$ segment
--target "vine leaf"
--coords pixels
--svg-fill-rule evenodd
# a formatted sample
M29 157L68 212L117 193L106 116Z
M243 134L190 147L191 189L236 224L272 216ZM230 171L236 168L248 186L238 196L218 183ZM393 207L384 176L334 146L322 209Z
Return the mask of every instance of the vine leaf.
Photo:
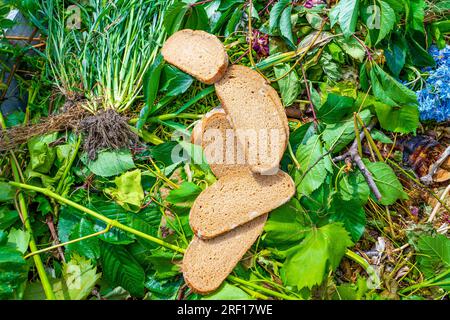
M347 248L353 244L348 233L341 223L331 223L319 228L312 229L301 243L288 251L287 258L283 265L282 272L282 278L287 285L295 286L299 289L306 287L311 288L315 285L321 284L325 275L329 270L336 269Z
M123 246L117 245L111 245L107 243L102 243L101 250L101 263L103 270L105 279L115 286L120 286L127 290L132 296L141 297L144 295L144 286L145 274L143 269L139 263L135 259Z

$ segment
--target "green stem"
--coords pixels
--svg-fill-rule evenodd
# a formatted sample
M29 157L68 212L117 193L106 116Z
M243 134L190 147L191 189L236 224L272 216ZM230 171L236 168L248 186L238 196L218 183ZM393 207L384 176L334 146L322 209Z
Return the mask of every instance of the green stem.
M161 240L157 238L134 229L119 222L106 217L90 209L80 205L57 194L47 189L25 184L21 183L14 182L10 182L11 185L19 188L36 191L54 199L59 202L66 204L91 216L121 230L131 233L145 239L158 244L169 249L182 253L184 253L185 250L176 246Z
M165 114L155 117L150 118L149 117L148 122L156 122L160 120L165 121L165 120L169 120L177 118L186 119L198 119L202 117L203 115L196 114L190 113L173 113L169 114Z
M35 255L33 259L47 299L50 300L56 300L56 297L53 291L52 286L49 280L42 260L39 255ZM29 246L31 253L38 251L37 246L34 237L33 232L29 218L28 213L27 207L24 195L19 192L18 197L19 209L21 214L24 221L24 226L30 235ZM10 161L14 179L16 183L21 181L22 173L16 159L13 151L11 151ZM3 130L6 130L6 125L5 121L1 112L0 113L0 123Z
M29 254L24 257L24 259L28 259L28 258L37 254L38 254L53 250L57 248L61 247L78 242L101 235L106 233L110 230L112 226L108 225L104 230L85 236L72 240L62 243L45 248Z
M91 216L106 223L111 226L138 236L172 250L183 254L185 253L185 249L179 247L168 243L122 224L115 220L110 219L92 210L67 199L47 189L16 182L8 182L13 186L23 189L39 192L60 202L66 204ZM268 294L272 296L284 299L294 300L300 298L286 295L249 282L230 275L227 277L231 281L242 284ZM38 258L38 255L34 256Z
M42 260L39 255L35 255L33 258L36 268L44 290L46 296L48 300L56 300L56 297L53 291L52 286L49 280ZM32 254L38 250L34 237L33 232L28 214L27 206L24 195L21 193L18 194L20 211L23 219L25 228L30 234L29 247ZM11 165L15 181L20 181L20 177L19 170L14 161L11 161Z
M442 285L442 284L447 285L449 281L444 281L438 282L436 281L450 274L450 269L449 269L435 277L421 283L410 286L401 290L400 293L404 293L412 291L418 289L426 287Z
M291 296L271 290L261 286L254 284L250 282L231 275L229 275L227 279L228 279L236 283L237 283L256 289L260 291L282 299L291 300L302 300L298 297L295 297Z

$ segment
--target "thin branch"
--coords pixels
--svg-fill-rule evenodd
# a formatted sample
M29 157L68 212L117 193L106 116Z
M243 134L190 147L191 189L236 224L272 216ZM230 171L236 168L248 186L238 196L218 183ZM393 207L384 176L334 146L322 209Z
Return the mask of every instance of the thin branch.
M450 146L448 146L438 160L434 163L430 169L428 174L420 178L421 182L422 182L427 185L429 185L432 183L434 175L447 158L448 157L450 156Z

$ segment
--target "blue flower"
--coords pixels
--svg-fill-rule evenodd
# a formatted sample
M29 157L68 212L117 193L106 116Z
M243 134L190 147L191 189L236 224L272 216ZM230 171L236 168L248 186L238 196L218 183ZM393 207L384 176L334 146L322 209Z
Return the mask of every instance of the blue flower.
M430 54L436 62L436 68L427 68L423 70L429 72L429 77L427 78L425 87L418 91L416 93L418 97L420 116L421 120L433 120L439 122L450 120L450 45L440 50L434 45L429 48Z

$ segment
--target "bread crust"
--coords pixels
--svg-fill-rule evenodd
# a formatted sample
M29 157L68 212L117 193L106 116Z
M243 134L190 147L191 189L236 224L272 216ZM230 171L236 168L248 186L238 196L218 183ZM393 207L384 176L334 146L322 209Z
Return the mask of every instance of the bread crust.
M198 80L206 84L213 84L221 79L226 72L228 67L228 56L222 42L215 36L201 30L184 29L175 33L168 38L161 49L161 53L165 61L175 66L184 72L190 74ZM180 57L180 49L186 50L196 54L199 49L205 47L212 48L218 51L218 55L222 57L216 65L212 64L207 66L206 70L213 70L210 76L201 70L198 66L193 64L193 59L182 59L185 57ZM212 59L206 57L197 62L204 64L212 63ZM205 40L206 44L199 44L196 38L201 38ZM183 44L179 42L184 41Z

